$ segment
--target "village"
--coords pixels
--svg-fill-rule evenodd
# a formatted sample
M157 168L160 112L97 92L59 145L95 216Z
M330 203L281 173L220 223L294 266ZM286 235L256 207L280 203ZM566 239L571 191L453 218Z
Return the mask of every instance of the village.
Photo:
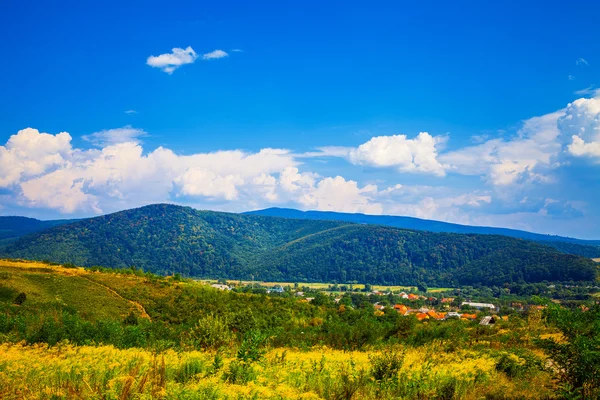
M491 326L500 320L508 320L507 310L513 313L521 313L527 311L545 309L546 305L529 304L521 302L511 302L504 306L492 303L472 301L458 297L445 296L445 292L437 293L438 297L415 292L416 287L409 291L373 290L367 292L363 290L350 292L331 291L331 286L327 287L279 285L264 286L257 283L246 284L231 282L210 283L213 288L221 290L250 291L275 296L296 297L299 301L318 305L322 305L324 297L335 304L342 310L348 307L355 307L357 300L351 296L359 296L363 298L361 306L373 307L375 316L382 316L391 310L405 317L412 316L422 322L433 321L460 320L477 322L484 326Z

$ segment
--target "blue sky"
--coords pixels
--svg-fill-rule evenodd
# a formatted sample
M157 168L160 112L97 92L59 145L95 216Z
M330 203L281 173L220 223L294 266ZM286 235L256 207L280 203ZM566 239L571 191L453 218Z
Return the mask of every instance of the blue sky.
M478 2L377 2L376 6L360 2L213 2L101 2L47 2L7 1L0 6L0 50L4 56L0 70L0 214L55 218L90 216L155 202L172 202L202 208L237 211L273 206L415 216L471 224L501 226L586 238L600 238L600 207L597 203L600 148L599 46L596 19L600 6L593 2L578 2L576 6L561 2L505 2L495 5Z

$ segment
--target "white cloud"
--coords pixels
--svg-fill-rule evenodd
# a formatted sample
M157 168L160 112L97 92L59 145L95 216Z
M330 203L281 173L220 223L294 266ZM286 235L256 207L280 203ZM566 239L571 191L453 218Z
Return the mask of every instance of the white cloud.
M136 114L137 114L137 111L132 109L128 110L126 110L125 113L129 115Z
M217 198L221 198L227 200L235 200L238 196L237 186L244 184L244 180L235 175L231 175L221 176L210 170L197 168L189 168L184 174L177 177L173 181L178 188L181 195L194 196L202 196L210 199Z
M375 137L355 148L335 146L321 147L318 152L306 153L301 156L310 157L327 156L342 157L346 158L353 164L384 168L393 166L402 172L414 172L427 173L441 176L445 175L444 167L437 160L438 147L446 141L444 137L433 137L426 132L421 132L415 139L408 139L406 135L381 136Z
M36 129L30 128L26 128L11 136L4 147L0 145L0 188L8 187L17 183L24 179L43 174L44 172L65 165L72 150L70 142L72 137L66 132L53 135L46 133L41 133Z
M229 50L232 52L244 52L244 50L238 48L234 48L234 49Z
M588 61L583 58L578 58L575 63L576 63L577 66L587 66L589 65Z
M565 110L565 114L558 122L563 138L563 142L567 144L567 150L572 156L581 157L600 157L600 97L586 99L583 98L576 100L568 105Z
M92 143L97 146L113 145L114 144L126 142L133 142L137 143L139 142L138 138L147 135L145 131L141 129L136 129L129 125L120 128L104 130L87 135L82 136L83 139Z
M56 209L64 213L72 213L80 209L97 213L101 212L96 196L86 193L84 187L84 180L77 175L77 172L69 169L62 169L50 173L43 176L26 181L21 184L22 193L28 207L38 207Z
M304 195L300 201L306 208L322 210L345 212L359 212L369 214L381 214L383 210L382 205L374 200L377 194L377 186L373 185L367 185L361 188L355 181L347 180L340 176L323 178Z
M152 67L158 68L171 75L175 70L183 65L192 63L198 58L196 53L189 45L186 49L178 48L173 48L171 53L167 53L156 56L149 56L146 64Z
M491 184L501 186L522 182L545 181L550 181L547 171L558 166L554 159L560 152L561 146L557 139L560 133L557 126L558 119L564 114L563 110L539 117L531 118L525 121L517 136L511 139L491 139L481 144L445 153L439 156L440 161L447 166L447 171L467 175L481 175Z
M596 157L600 157L600 142L595 142L587 143L577 135L572 136L573 141L568 147L569 152L575 156Z
M203 54L203 59L205 60L218 59L223 58L228 56L228 52L227 54L225 51L217 49L211 52Z
M596 97L600 96L600 89L598 89L594 88L594 85L591 85L586 88L575 91L574 94L578 95L579 96Z
M568 80L572 81L576 79L575 76L571 75L568 75Z

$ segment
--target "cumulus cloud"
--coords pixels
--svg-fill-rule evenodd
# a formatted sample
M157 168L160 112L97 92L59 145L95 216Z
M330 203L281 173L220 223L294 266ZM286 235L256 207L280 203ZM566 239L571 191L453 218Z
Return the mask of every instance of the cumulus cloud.
M3 172L0 185L10 188L22 206L57 210L63 213L100 213L155 202L178 200L186 201L235 202L243 209L253 205L294 204L302 208L380 213L382 209L374 199L378 189L374 185L359 186L357 182L340 177L323 177L311 172L301 172L298 168L299 162L289 150L268 148L252 153L236 150L180 155L168 149L160 147L146 154L137 138L145 132L129 127L105 130L89 135L86 139L102 148L89 150L73 149L69 133L50 135L30 128L20 131L9 139L5 146L0 147L0 164Z
M441 137L433 137L426 132L421 132L415 139L408 139L406 135L381 136L372 138L372 139L349 152L348 157L350 161L355 164L379 167L396 167L403 172L418 172L429 173L441 176L445 175L444 167L437 161L437 147L446 140Z
M437 160L439 148L445 143L447 138L442 136L433 137L428 132L421 132L416 138L410 139L405 135L401 134L397 135L374 137L357 147L330 146L318 148L318 151L301 154L299 157L339 157L346 158L351 164L382 168L396 168L399 172L414 173L422 173L440 176L445 176L445 167Z
M133 142L138 143L139 139L138 138L146 135L145 130L133 128L130 124L121 128L104 130L83 136L83 139L92 143L97 146L102 146L115 144L125 142Z
M576 61L576 65L579 66L587 66L589 65L588 61L583 58L578 58Z
M217 49L211 52L203 54L203 59L205 60L218 59L223 58L228 56L228 52L227 54L225 51Z
M178 48L173 48L171 53L167 53L156 56L148 56L146 64L152 67L159 68L163 71L171 75L175 70L183 65L193 63L198 57L195 51L189 45L186 49Z
M210 199L217 198L221 198L227 200L234 200L238 198L238 193L237 186L244 184L244 180L235 175L231 175L221 176L210 170L197 168L189 168L181 175L175 178L174 182L180 194L190 196L202 196Z
M498 138L488 140L481 144L466 147L439 155L439 160L447 166L447 171L467 175L478 175L484 177L486 181L494 185L502 186L517 183L551 180L548 171L560 165L554 159L560 152L561 146L557 139L560 133L557 124L558 119L565 113L561 111L526 120L516 136L508 139Z
M30 128L26 128L11 136L5 145L0 147L0 188L5 187L9 187L20 182L21 180L39 175L54 168L60 167L66 164L72 150L71 145L71 136L66 131L55 135L45 133L41 133L36 129Z
M600 96L593 98L581 98L569 104L565 110L565 114L558 122L563 138L563 142L567 142L567 149L570 155L577 157L581 157L600 158Z

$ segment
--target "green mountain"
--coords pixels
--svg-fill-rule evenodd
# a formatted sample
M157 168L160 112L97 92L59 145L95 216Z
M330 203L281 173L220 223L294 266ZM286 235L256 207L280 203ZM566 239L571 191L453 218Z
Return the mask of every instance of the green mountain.
M503 236L425 232L333 221L305 220L200 211L187 207L160 204L124 211L55 227L23 237L2 250L5 256L76 264L86 266L128 267L133 265L160 274L180 273L187 276L238 279L256 278L263 280L296 281L354 281L384 284L414 284L423 282L429 285L470 284L500 285L509 282L570 281L587 281L595 279L596 263L582 257L564 254L541 244Z
M438 221L402 216L376 215L367 215L359 213L343 213L327 211L304 211L282 208L270 208L266 209L247 212L248 215L272 216L285 218L319 220L326 220L389 226L398 228L420 230L435 232L501 235L539 242L555 248L565 253L579 255L590 258L600 257L600 240L585 240L568 237L535 233L520 230L492 227L463 225Z
M40 231L56 226L72 222L72 220L58 220L44 221L32 218L16 216L0 216L0 246L15 240L20 237L28 234Z

